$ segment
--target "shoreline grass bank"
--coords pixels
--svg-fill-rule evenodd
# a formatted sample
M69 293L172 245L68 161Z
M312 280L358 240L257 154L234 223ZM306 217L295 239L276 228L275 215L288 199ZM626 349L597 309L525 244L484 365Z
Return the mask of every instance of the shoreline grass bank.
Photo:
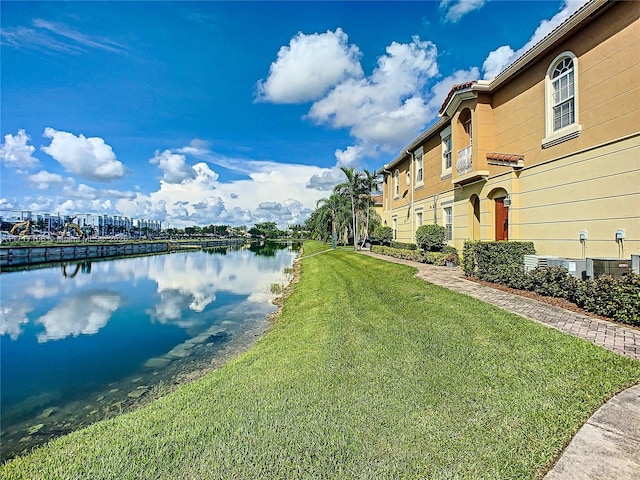
M327 246L309 242L300 263L300 280L292 285L276 323L252 348L223 367L134 412L90 426L0 467L2 478L182 479L187 478L378 478L535 478L541 475L577 429L608 397L640 381L640 363L470 298L414 278L415 269L339 249L313 256Z

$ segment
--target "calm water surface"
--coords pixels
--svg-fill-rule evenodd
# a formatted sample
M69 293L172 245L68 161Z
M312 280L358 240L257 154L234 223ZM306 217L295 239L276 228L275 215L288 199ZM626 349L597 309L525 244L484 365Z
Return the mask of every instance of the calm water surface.
M274 292L291 280L291 267L297 252L294 247L282 244L263 247L218 249L73 264L0 274L1 313L0 322L0 430L3 460L89 423L116 415L146 401L170 385L187 381L204 369L211 368L253 342L268 326L268 315L277 309L272 303Z

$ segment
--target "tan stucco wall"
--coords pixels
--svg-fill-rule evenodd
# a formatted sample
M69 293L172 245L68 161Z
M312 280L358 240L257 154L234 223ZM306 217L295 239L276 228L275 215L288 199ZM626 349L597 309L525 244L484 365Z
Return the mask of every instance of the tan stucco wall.
M559 159L522 172L520 179L520 194L514 195L513 202L519 221L513 225L519 229L519 239L534 241L540 254L549 254L579 258L583 256L608 256L615 257L622 253L615 239L616 229L625 228L626 238L623 244L625 254L640 253L640 134L632 138ZM588 230L588 238L584 251L579 240L580 230Z
M640 57L637 53L640 49L640 2L622 2L613 5L601 16L576 35L551 50L513 80L493 93L494 145L488 142L483 152L494 150L499 152L524 154L527 167L536 164L637 132L640 124ZM540 147L545 134L545 96L544 79L548 68L558 54L571 50L577 57L578 122L582 127L581 135L577 138L546 149Z
M473 123L473 169L489 170L489 180L453 187L450 178L442 178L440 134L434 131L424 142L424 186L414 189L405 182L405 173L410 167L409 159L400 163L400 196L408 189L407 197L391 201L391 209L385 210L383 217L391 227L393 214L398 220L397 240L405 242L414 242L415 211L422 208L424 224L433 223L434 199L439 223L443 225L442 202L453 201L453 243L459 250L472 235L470 197L475 193L480 199L480 238L487 241L495 239L493 191L503 188L512 200L509 215L509 239L534 241L538 253L578 258L585 256L614 256L640 253L640 80L640 2L621 2L613 4L580 32L552 48L492 93L479 92L477 99L463 100L451 118L453 145L453 180L457 177L455 170L458 151L469 143L457 118L465 108L471 108ZM569 50L577 56L577 118L581 131L579 137L542 149L545 132L545 75L556 55ZM526 157L522 171L506 166L486 165L486 152L522 154ZM615 241L615 231L624 228L626 239L621 243ZM579 241L579 233L587 229L588 239L584 244ZM393 178L384 197L393 197Z
M519 173L512 172L457 190L454 214L454 244L458 249L471 237L469 199L474 192L480 198L481 212L481 240L494 240L494 203L489 197L495 189L502 188L508 192L512 201L509 213L509 240L533 241L538 253L572 258L629 256L640 252L640 134L525 169ZM624 229L626 239L621 243L615 241L615 234L617 229ZM588 231L588 239L583 245L578 236L582 230Z

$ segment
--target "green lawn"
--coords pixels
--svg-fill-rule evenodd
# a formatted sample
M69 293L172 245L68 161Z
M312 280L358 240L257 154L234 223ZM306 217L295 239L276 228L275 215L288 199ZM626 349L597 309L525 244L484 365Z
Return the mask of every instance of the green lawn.
M640 363L467 297L416 279L412 268L382 261L342 249L311 256L325 246L307 242L301 265L301 278L286 301L277 323L252 349L220 369L135 412L78 431L1 467L0 476L8 478L172 479L341 478L348 479L447 478L537 478L584 422L608 397L640 381Z

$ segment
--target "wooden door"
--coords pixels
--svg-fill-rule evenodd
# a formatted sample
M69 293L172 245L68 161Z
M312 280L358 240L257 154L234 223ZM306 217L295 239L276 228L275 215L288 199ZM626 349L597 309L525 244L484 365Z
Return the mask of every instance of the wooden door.
M504 203L505 198L504 197L500 198L495 198L495 241L508 240L508 207Z

